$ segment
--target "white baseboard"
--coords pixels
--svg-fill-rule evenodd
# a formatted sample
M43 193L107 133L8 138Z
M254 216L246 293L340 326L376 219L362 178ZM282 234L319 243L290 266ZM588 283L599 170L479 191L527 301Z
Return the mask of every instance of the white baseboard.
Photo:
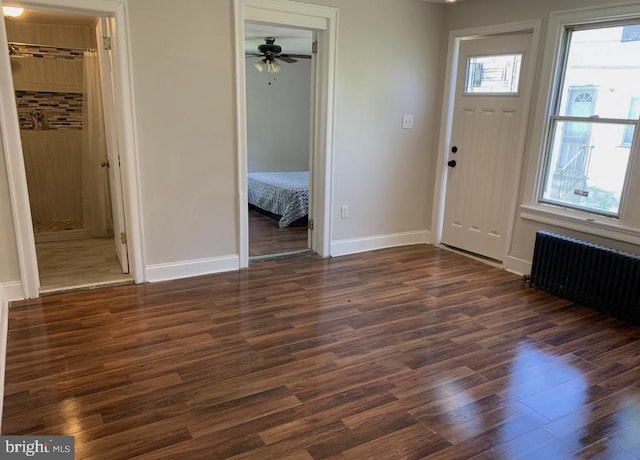
M416 231L361 238L331 241L330 256L339 256L387 248L417 244L429 244L431 235L429 231Z
M151 265L147 266L146 270L147 274L146 279L150 282L166 281L229 271L235 271L240 269L240 261L237 255L223 257L193 260L172 263Z
M2 302L0 305L4 305L5 300L8 306L8 302L14 301L23 300L24 296L23 287L21 282L12 282L10 283L0 283L0 302Z
M531 273L532 263L529 261L524 260L514 257L509 256L504 263L504 269L509 272L522 276L524 275L528 275Z
M0 423L1 425L4 394L5 368L6 362L7 340L8 334L8 322L9 302L16 300L22 300L24 296L21 282L14 282L12 283L0 283L0 369Z

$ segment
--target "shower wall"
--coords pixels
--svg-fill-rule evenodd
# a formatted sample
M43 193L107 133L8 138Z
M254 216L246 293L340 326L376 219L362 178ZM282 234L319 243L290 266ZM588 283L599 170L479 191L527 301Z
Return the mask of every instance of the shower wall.
M82 207L82 109L83 69L82 52L66 48L90 49L96 47L94 28L87 26L24 23L17 20L5 20L9 42L43 45L48 47L18 45L19 54L10 57L16 97L32 216L36 237L45 233L75 231L80 234L83 228Z

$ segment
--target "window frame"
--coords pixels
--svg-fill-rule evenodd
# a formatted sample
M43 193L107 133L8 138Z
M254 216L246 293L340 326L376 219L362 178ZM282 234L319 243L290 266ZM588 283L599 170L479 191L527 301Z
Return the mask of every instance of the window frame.
M542 174L542 181L539 185L537 199L538 203L579 211L587 214L607 217L620 220L627 194L632 158L630 158L625 172L624 183L617 212L597 209L590 207L558 201L545 196L545 190L551 175L551 158L560 123L581 123L590 124L593 128L597 125L625 125L625 131L632 126L636 128L635 132L638 133L638 122L633 123L629 117L624 118L601 117L596 114L589 116L572 115L568 113L563 114L562 106L565 101L565 113L570 111L571 101L564 99L564 90L568 88L569 100L571 97L571 87L565 88L566 76L570 62L569 57L572 41L572 37L575 32L625 26L629 19L622 21L605 21L587 24L565 25L563 29L562 40L559 46L560 60L556 74L554 94L551 113L548 117L548 131L547 141L542 156L543 167ZM578 86L575 90L579 95L589 93ZM634 153L632 148L634 137L628 145L631 157ZM594 104L598 97L597 89L594 95L590 95ZM639 16L633 25L640 25L640 16Z
M640 20L640 4L614 7L601 7L571 11L550 13L546 40L544 46L544 56L540 74L536 77L540 83L530 145L527 167L527 172L524 176L523 197L520 207L520 216L522 220L586 233L618 241L640 245L640 206L634 206L628 202L627 197L640 197L640 134L637 135L635 144L631 146L629 165L627 169L626 184L617 218L554 204L542 203L540 199L545 182L547 146L551 136L551 118L556 112L555 104L561 102L558 94L563 88L561 79L564 74L565 54L567 50L565 35L569 28L591 28L614 23L622 25ZM635 125L640 128L640 121Z
M640 96L632 96L630 102L628 114L628 119L634 119L638 120L640 117ZM626 142L629 128L634 125L629 125L624 128L623 135L620 145L624 147L631 148L633 143L634 136L632 134L630 142ZM638 127L636 123L636 131ZM634 116L634 111L636 113Z

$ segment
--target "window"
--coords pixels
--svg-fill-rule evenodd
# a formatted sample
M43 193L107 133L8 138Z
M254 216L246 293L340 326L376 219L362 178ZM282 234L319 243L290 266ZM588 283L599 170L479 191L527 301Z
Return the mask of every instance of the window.
M631 38L631 32L639 29L640 24L592 24L585 28L577 26L567 27L561 55L564 59L559 69L549 126L549 133L545 154L543 179L539 202L620 219L621 205L627 189L632 145L638 131L640 108L640 98L634 96L638 93L637 83L640 79L640 41Z
M522 54L513 54L511 55L479 56L468 58L467 62L465 92L467 94L517 94L519 84Z
M631 119L636 120L640 118L640 97L632 97L631 100L628 118ZM622 145L625 146L630 147L632 143L634 130L634 126L625 126L625 128L622 141Z

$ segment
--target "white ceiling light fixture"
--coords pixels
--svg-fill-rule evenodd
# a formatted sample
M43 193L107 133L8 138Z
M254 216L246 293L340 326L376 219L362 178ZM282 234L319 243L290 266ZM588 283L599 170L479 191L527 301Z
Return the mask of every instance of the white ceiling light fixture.
M280 64L275 60L271 60L269 63L268 67L268 71L271 73L276 73L280 72L282 68Z
M3 6L2 8L4 17L8 17L13 18L21 16L24 12L24 8L19 7L15 7Z
M263 59L259 61L253 66L260 72L261 72L264 70L266 63L266 59Z
M281 71L282 67L275 59L270 59L266 58L258 61L254 66L259 72L263 72L266 67L268 73L277 73Z

